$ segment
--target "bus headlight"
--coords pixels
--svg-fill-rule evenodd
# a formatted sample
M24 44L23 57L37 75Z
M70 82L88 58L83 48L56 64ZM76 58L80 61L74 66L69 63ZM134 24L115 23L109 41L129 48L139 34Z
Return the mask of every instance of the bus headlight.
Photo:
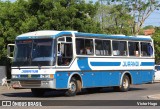
M54 75L52 74L45 74L41 75L41 78L54 78Z
M49 75L45 74L46 75L41 75L41 78L49 78Z

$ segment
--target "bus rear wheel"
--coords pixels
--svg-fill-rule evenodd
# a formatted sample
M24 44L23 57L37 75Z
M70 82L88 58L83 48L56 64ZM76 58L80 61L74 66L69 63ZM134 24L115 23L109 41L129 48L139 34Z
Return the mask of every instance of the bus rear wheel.
M119 86L114 87L115 92L116 91L125 92L129 90L130 86L130 80L128 76L126 75L124 75L122 80L122 84Z
M68 96L75 96L77 93L78 92L82 91L81 90L81 81L79 80L74 79L76 78L71 78L69 85L69 89L66 91L65 95Z

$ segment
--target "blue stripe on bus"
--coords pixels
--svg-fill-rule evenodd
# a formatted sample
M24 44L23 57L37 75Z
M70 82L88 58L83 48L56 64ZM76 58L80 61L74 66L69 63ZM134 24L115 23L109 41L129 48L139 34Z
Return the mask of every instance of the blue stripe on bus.
M72 35L72 33L70 32L61 32L57 34L52 36L52 38L56 38L64 35Z
M88 64L88 58L84 57L80 57L82 58L78 58L77 61L78 67L82 70L91 70L91 69Z
M121 62L91 62L89 63L93 66L120 66L121 64ZM153 62L141 62L141 65L139 66L154 66L155 63Z
M17 37L16 40L24 40L33 39L28 36L24 36L22 37Z
M86 37L84 38L88 37L95 38L100 38L113 39L128 40L143 41L151 41L151 38L146 37L146 38L137 37L131 36L118 36L114 35L116 36L104 34L100 34L86 33L78 32L76 33L75 31L75 36L78 37ZM63 31L57 34L55 34L48 36L51 38L55 38L65 35L71 35L73 34L69 31ZM15 39L17 40L21 40L34 39L40 38L42 37L32 36L27 36L19 37L19 36Z
M22 37L17 37L16 40L27 40L31 39L29 40L34 39L39 39L48 38L49 39L50 38L51 40L52 36L24 36Z
M89 63L93 66L120 66L121 64L121 62L91 62Z
M151 41L151 38L146 37L146 38L137 37L133 36L120 36L116 35L118 36L114 35L116 36L104 34L99 34L87 33L77 32L79 33L75 33L76 37L86 37L84 38L88 37L95 38L100 38L113 39L125 40L129 40L142 41Z
M141 62L141 66L154 66L155 63L153 62Z

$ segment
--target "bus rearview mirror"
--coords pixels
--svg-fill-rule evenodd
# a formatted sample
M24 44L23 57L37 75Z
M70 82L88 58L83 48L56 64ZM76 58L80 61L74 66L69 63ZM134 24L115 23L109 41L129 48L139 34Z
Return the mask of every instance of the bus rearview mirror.
M8 44L7 47L7 57L11 59L13 59L14 51L15 44Z

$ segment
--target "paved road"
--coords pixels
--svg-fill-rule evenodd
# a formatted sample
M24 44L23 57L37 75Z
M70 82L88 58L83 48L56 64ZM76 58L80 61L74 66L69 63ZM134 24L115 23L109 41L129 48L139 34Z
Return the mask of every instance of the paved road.
M4 87L0 86L0 100L160 100L160 83L154 83L154 84L132 85L130 91L127 92L114 92L112 88L105 88L100 91L100 92L97 93L89 93L89 92L87 92L86 90L83 90L83 92L82 93L80 93L77 95L73 97L66 97L63 92L59 92L59 91L51 91L51 92L48 92L45 94L45 97L40 97L40 98L34 97L32 96L32 94L29 89L20 89L20 90L15 90L15 89L8 89L6 87L3 86ZM101 108L104 109L104 108L106 109L107 107L106 106L104 107L104 106L93 106L92 107L90 106L85 107L85 108L90 109L96 108L96 109L101 109ZM74 106L68 107L68 106L55 106L54 108L59 108L62 109L62 108L68 108L68 109L72 109L72 108L75 109L75 107ZM136 107L136 108L138 108L138 109L147 109L153 108L148 106L148 107ZM124 107L118 107L118 108L120 108L120 109L128 109L128 107L127 106L124 106ZM114 109L117 108L117 107L112 106L108 108ZM52 108L48 106L48 107L41 107L47 109L47 108ZM83 107L76 107L76 109L78 109L78 108L84 108L84 106ZM38 109L38 107L35 107L33 109L35 108L35 109ZM0 108L6 108L6 107L0 107ZM158 109L159 107L153 107ZM134 107L130 107L130 108L135 108L135 106ZM95 105L91 103L90 105ZM16 109L16 107L14 107ZM25 108L27 108L26 106Z

